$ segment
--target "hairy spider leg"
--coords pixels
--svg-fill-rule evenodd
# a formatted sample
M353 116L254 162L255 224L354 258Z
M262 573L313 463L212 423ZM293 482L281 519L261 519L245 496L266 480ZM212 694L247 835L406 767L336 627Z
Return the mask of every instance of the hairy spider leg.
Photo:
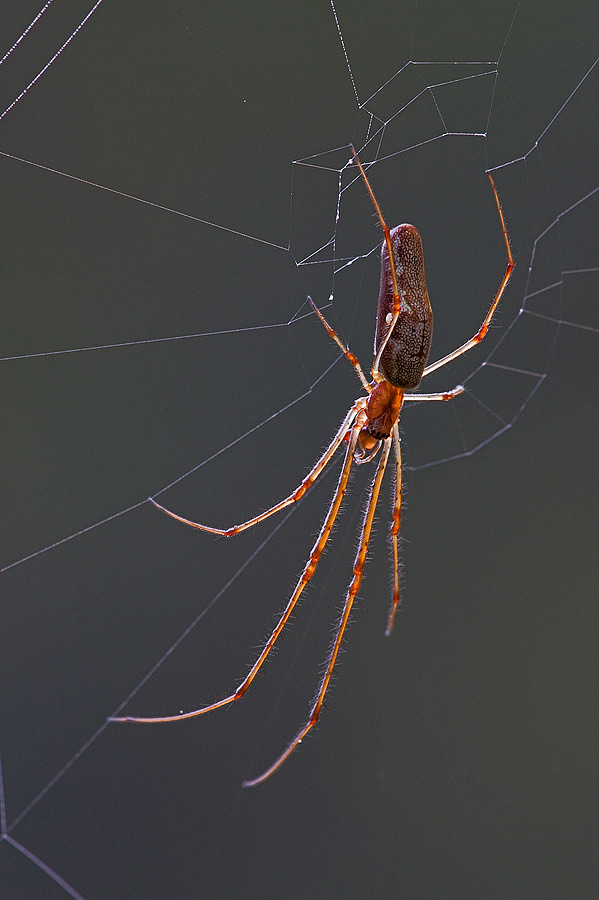
M328 334L340 348L355 370L363 386L368 393L372 390L372 386L366 378L359 362L357 358L342 341L334 330L329 324L317 306L316 306L311 297L307 297L308 300L314 312L316 313Z
M389 637L393 628L396 611L400 602L399 579L399 553L398 544L401 521L402 489L402 472L401 443L398 422L393 427L393 443L396 469L395 480L395 499L392 517L391 538L393 554L394 584L392 602L388 617L385 634Z
M155 507L172 518L187 525L206 532L227 537L233 536L254 526L299 500L305 494L318 478L326 467L343 441L356 414L361 405L362 401L357 401L347 413L333 439L320 458L300 484L290 495L264 512L240 524L225 529L204 525L181 516L159 504L153 497L147 498Z
M358 166L364 183L377 213L383 233L389 256L392 280L393 299L394 303L393 310L386 334L377 351L371 371L374 382L380 381L383 377L379 372L379 366L381 358L397 322L401 311L401 300L398 286L396 269L394 264L390 230L386 223L379 205L364 168L355 150L354 145L349 145L354 159Z
M288 621L304 589L312 577L327 543L338 514L348 482L360 431L364 424L364 411L365 401L355 403L353 408L355 415L355 422L352 428L350 440L345 455L343 466L330 506L329 510L302 574L277 624L256 661L245 678L232 694L210 705L188 712L169 716L155 717L121 716L109 718L109 721L149 724L178 721L194 717L228 705L242 697L256 676Z
M423 377L444 366L476 346L485 337L492 319L509 280L515 264L513 259L511 247L501 205L493 177L490 172L487 172L493 191L500 220L508 257L506 269L498 290L493 300L480 328L473 337L451 353L425 368L423 373Z
M251 787L261 783L271 776L286 760L316 723L319 717L354 601L360 586L378 498L391 446L391 437L384 441L383 449L371 487L364 519L360 535L360 542L353 568L353 577L350 583L340 619L336 631L324 674L307 721L287 747L271 766L258 777L244 782L244 787Z

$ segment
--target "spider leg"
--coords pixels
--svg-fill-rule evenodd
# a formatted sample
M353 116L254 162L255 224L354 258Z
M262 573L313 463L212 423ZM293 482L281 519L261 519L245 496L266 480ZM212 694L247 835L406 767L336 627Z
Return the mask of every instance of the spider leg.
M506 270L494 299L480 328L473 337L451 353L425 368L423 373L423 377L452 361L478 344L485 336L498 304L510 278L514 265L511 247L499 198L492 175L487 172L493 190L508 256Z
M311 297L307 297L308 300L329 335L340 348L355 370L364 388L369 392L373 389L366 378L357 358L341 340L337 334L327 321L317 306L313 302Z
M393 552L394 582L393 597L385 632L386 636L390 635L393 629L395 615L400 602L399 581L399 567L398 536L400 531L402 494L402 473L401 444L398 423L395 423L393 430L393 442L396 466L395 493L395 499L392 518L391 536Z
M379 381L382 377L379 372L379 366L381 358L400 315L401 307L401 300L398 285L396 268L391 243L390 230L385 220L365 170L353 146L350 145L351 151L359 170L377 214L383 233L389 257L393 291L394 306L393 311L386 334L377 351L372 368L372 376L375 381Z
M406 392L405 397L405 401L412 400L437 401L447 401L453 399L461 394L465 391L465 387L463 385L459 385L449 391L436 393L410 393Z
M350 583L340 619L335 634L331 650L326 665L326 669L310 712L308 720L284 751L268 769L256 778L243 782L245 787L255 786L269 778L286 760L318 720L350 614L356 596L359 590L379 493L391 446L391 437L384 440L383 450L371 488L361 532L359 548L354 562L353 577Z
M277 624L256 661L245 678L237 688L234 693L214 703L196 710L165 717L140 717L126 716L112 717L108 721L146 723L160 723L177 721L194 717L228 705L241 698L251 684L287 623L306 585L312 577L329 538L340 508L347 485L360 431L364 424L361 416L353 427L349 443L345 455L342 471L326 517L318 537L313 547L303 572Z
M172 518L182 523L209 533L228 537L233 536L263 521L299 500L307 491L317 479L328 464L343 441L348 429L358 413L364 408L367 402L366 398L360 398L353 404L328 447L309 473L295 490L286 498L264 512L238 525L225 529L218 528L201 524L181 516L166 508L151 497L147 498L154 506Z

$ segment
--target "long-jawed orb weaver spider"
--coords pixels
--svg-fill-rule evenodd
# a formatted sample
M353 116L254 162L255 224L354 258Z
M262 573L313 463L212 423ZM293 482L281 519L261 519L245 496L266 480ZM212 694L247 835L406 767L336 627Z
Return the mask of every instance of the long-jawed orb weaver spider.
M302 482L289 496L258 516L227 529L220 529L191 521L150 500L158 509L180 522L213 534L231 537L257 524L299 500L319 477L343 443L347 443L342 470L326 517L301 576L276 626L251 669L234 693L210 705L189 712L163 717L112 717L111 722L159 723L183 720L229 705L245 694L287 623L305 587L312 577L329 538L345 493L353 463L360 465L371 461L380 453L378 464L370 489L351 580L321 682L306 722L274 763L259 776L244 782L244 786L254 786L266 780L282 765L318 720L355 598L359 590L382 480L393 445L396 475L391 533L394 573L393 596L385 634L391 633L399 600L399 581L398 536L400 529L402 490L402 466L398 421L404 398L421 401L448 401L462 393L464 388L460 385L445 393L413 393L425 376L449 363L474 347L484 338L514 266L510 244L498 195L492 176L488 172L500 220L508 258L504 276L481 326L474 336L448 355L427 366L432 336L433 317L426 285L421 238L415 226L402 224L389 231L361 161L352 145L351 151L375 208L384 234L381 250L381 276L374 345L375 356L369 383L357 359L343 343L310 298L309 302L325 328L354 368L367 394L354 402L326 450Z

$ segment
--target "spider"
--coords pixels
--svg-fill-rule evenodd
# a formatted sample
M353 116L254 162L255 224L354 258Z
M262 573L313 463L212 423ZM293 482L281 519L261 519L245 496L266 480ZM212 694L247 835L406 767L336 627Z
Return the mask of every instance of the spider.
M369 382L357 359L342 341L310 298L310 304L326 330L352 365L366 393L353 403L328 447L298 487L287 497L264 512L238 525L225 529L208 526L188 520L149 498L158 509L180 522L209 533L230 537L250 528L299 500L317 480L343 443L347 443L341 472L327 515L298 582L277 624L248 674L232 694L212 704L192 711L164 717L112 717L110 721L146 723L172 722L197 716L228 705L241 698L250 686L291 616L301 594L313 575L330 536L344 497L353 463L360 465L368 463L381 453L370 488L351 580L321 681L306 722L276 760L259 776L243 783L248 787L262 783L281 767L318 720L356 595L359 590L381 485L392 447L395 459L395 483L391 533L393 553L394 588L385 634L391 633L397 608L400 601L398 544L402 495L402 465L398 421L404 399L423 401L450 401L464 391L462 384L445 393L413 393L423 378L473 348L484 338L514 266L511 248L497 191L491 174L487 173L492 187L506 247L508 260L504 276L481 326L474 336L452 352L427 366L431 342L433 318L426 285L421 238L415 226L403 224L389 230L362 164L352 145L349 165L355 162L374 206L384 235L381 251L381 273L371 377Z

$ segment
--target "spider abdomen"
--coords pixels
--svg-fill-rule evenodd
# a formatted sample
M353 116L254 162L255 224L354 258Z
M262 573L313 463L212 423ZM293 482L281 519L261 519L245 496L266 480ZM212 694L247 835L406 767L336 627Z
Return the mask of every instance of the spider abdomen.
M389 383L403 390L415 389L420 382L429 355L432 338L433 316L426 284L421 237L417 229L410 224L401 224L390 231L390 238L396 272L397 285L401 304L399 317L387 342L378 367L380 372ZM375 354L386 336L389 323L394 310L394 298L393 281L387 245L384 240L381 252L381 276L375 337Z

